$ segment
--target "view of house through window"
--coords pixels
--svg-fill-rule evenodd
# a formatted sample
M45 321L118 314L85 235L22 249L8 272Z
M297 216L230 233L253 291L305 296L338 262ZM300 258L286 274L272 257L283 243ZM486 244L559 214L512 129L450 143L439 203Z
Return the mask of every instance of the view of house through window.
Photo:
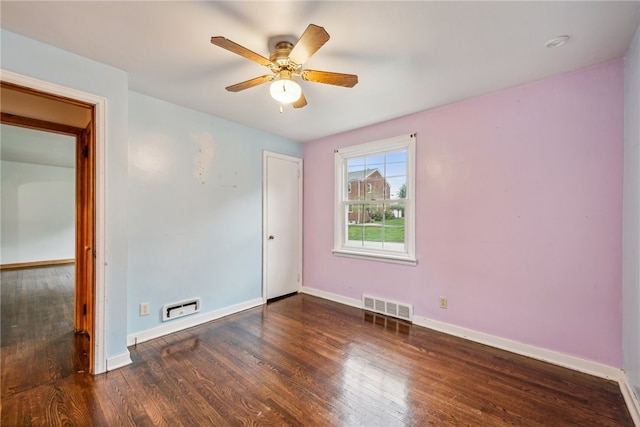
M413 261L413 237L406 232L413 232L413 214L406 209L413 207L413 199L406 190L413 187L413 168L414 136L406 136L361 145L340 150L336 154L336 187L336 245L334 252L368 256L399 258Z
M404 250L404 207L402 201L406 196L406 150L374 156L366 156L347 160L348 182L353 190L348 194L349 204L347 245L381 247L393 250Z

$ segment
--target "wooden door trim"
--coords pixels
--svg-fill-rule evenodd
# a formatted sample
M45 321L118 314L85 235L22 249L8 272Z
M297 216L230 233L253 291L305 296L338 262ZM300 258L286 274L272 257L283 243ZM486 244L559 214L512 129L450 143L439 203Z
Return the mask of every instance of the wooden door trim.
M57 123L10 114L0 113L0 123L25 128L74 136L76 157L75 164L75 261L74 290L74 332L79 333L85 333L94 338L95 272L94 244L95 240L95 182L94 177L95 165L93 153L95 149L95 139L92 132L84 129ZM91 348L89 352L90 369L93 370L94 362L94 352ZM93 128L93 118L87 128Z
M81 107L93 107L93 103L67 96L50 92L45 90L40 90L34 87L19 83L7 81L10 79L4 79L4 76L12 73L2 70L3 78L0 82L0 87L9 89L31 95L33 95L56 101L60 101L69 104Z
M76 288L75 327L77 333L87 332L90 338L94 338L95 276L95 164L94 157L95 145L93 135L93 119L88 127L77 136L76 155L76 249L76 270L78 277L83 277L86 285ZM90 366L93 366L93 351L90 351Z
M77 136L84 131L84 129L73 126L36 119L2 112L0 115L0 119L1 123L37 130L46 130L46 131L60 134Z
M106 277L106 177L106 147L107 99L101 96L5 70L0 68L0 83L19 86L36 94L42 94L71 102L77 105L93 106L93 112L95 151L95 240L96 255L95 260L94 333L91 344L93 352L92 373L97 374L107 372L106 331L107 310L106 297L107 290Z

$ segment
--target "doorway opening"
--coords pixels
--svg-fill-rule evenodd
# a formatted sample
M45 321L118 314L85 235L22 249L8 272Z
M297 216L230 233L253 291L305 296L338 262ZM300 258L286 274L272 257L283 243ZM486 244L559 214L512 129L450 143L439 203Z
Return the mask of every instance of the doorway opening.
M75 209L74 288L73 319L74 331L78 337L85 337L85 340L77 340L87 353L89 372L94 373L95 359L94 343L96 338L95 334L96 254L96 172L95 150L96 146L95 127L95 108L93 104L68 98L3 81L0 83L1 95L1 124L5 125L70 136L75 140ZM32 267L29 262L23 263L19 262L2 267L19 268ZM53 154L51 147L40 155Z

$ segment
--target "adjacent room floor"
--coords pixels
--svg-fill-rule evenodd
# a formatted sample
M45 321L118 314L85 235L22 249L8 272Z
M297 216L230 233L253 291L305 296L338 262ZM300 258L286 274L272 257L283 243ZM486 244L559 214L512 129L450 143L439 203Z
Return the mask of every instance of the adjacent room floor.
M85 340L73 334L73 266L2 271L2 361L1 425L81 425L85 426L152 425L203 425L382 426L493 426L510 425L545 426L633 426L617 383L584 374L307 295L300 294L130 348L133 364L96 377L86 373Z

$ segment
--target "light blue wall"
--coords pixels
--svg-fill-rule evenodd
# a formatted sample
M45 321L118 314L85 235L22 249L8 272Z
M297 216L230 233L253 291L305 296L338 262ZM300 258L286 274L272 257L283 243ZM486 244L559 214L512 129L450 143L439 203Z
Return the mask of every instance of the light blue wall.
M129 91L126 72L90 60L1 29L1 68L6 70L104 97L107 101L106 231L107 357L115 357L126 353L127 335L153 328L160 323L159 309L162 304L193 297L202 297L202 312L208 312L261 297L262 152L266 150L302 157L302 146L298 143ZM153 315L140 317L138 313L140 302L150 302Z
M624 197L623 220L623 368L638 397L640 397L640 26L630 46L625 59L625 129L624 162Z
M261 298L262 274L262 156L264 149L302 158L302 146L298 143L136 93L129 92L129 158L128 215L129 219L128 332L132 334L161 325L161 305L194 297L202 298L202 313ZM151 315L139 317L139 304L143 302L150 302Z
M10 71L107 98L107 134L106 149L107 153L106 184L106 286L107 299L106 338L106 352L108 358L126 353L127 271L127 218L126 213L127 159L127 105L128 87L127 76L125 72L27 38L2 29L0 33L1 68Z

